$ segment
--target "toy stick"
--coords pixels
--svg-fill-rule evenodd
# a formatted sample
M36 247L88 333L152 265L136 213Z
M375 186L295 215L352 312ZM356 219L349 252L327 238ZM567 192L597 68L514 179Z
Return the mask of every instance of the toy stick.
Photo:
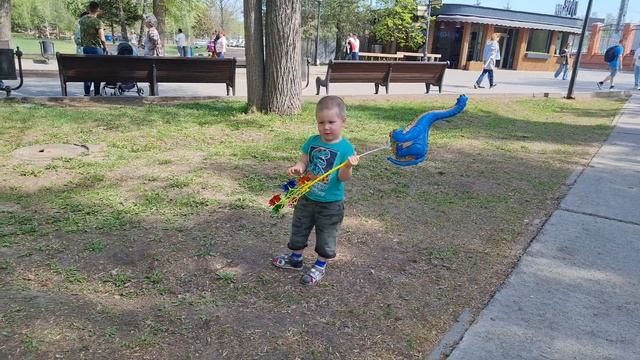
M290 189L285 195L285 196L273 203L273 211L278 212L285 205L294 203L311 189L313 185L325 179L333 173L339 170L345 166L350 162L348 160L326 172L312 181L306 182L300 186L295 188ZM388 143L387 145L377 148L373 149L362 154L357 156L359 158L381 150L385 149L389 147ZM273 199L277 197L271 198Z

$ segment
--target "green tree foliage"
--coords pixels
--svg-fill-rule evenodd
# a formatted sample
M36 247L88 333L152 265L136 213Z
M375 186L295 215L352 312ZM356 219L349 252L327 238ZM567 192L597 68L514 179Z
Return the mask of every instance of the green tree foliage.
M381 9L376 11L376 23L373 30L376 38L383 42L394 42L402 48L417 49L424 44L425 38L422 32L424 24L424 19L416 20L417 7L418 5L416 0L384 0L385 6Z
M129 26L142 19L141 12L141 7L135 0L99 0L100 7L102 11L100 18L105 22L109 24L120 24L119 6L118 2L122 3L125 23Z
M340 51L342 50L343 44L349 32L356 32L361 36L365 31L370 30L372 26L373 14L369 0L325 0L321 2L320 25L321 38L326 39L335 38L336 46L336 57L340 57ZM317 0L302 0L302 39L315 39L317 20Z
M12 30L18 32L25 32L56 28L60 32L72 32L75 28L75 15L68 12L65 8L60 6L58 1L54 0L12 0L11 20L12 24Z
M193 36L200 38L209 38L216 27L216 22L214 17L212 13L208 7L204 7L195 14L195 20L192 28L192 32Z
M100 6L102 12L100 18L107 24L119 24L120 22L118 2L122 3L125 16L125 21L127 25L131 25L138 21L142 18L140 2L134 0L97 0ZM88 1L84 0L64 0L64 6L68 12L75 18L87 8ZM58 2L54 0L49 0L47 1ZM45 2L48 0L37 0Z

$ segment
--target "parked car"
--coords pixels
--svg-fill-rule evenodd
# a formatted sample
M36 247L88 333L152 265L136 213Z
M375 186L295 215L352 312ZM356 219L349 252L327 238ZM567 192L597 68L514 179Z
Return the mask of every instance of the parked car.
M206 47L208 43L208 40L204 39L196 39L193 44L194 49L195 48Z

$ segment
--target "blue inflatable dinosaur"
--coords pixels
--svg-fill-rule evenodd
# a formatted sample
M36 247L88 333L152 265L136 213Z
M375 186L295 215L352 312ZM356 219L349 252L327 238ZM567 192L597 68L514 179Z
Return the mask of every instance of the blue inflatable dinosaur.
M431 127L435 122L455 116L464 110L467 104L468 99L465 95L461 95L457 100L456 105L450 109L442 111L434 111L422 114L406 127L402 129L393 130L390 135L391 141L391 150L395 157L386 158L392 163L399 166L411 166L416 165L424 161L427 157L429 142L429 132Z

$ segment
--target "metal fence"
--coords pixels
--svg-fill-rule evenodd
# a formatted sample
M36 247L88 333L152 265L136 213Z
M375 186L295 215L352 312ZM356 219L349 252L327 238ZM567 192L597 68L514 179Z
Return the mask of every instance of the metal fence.
M622 31L617 31L615 23L614 24L606 25L602 28L601 39L598 50L599 53L604 54L608 48L619 43L622 35Z
M321 37L319 42L318 55L319 62L325 64L330 60L334 59L336 50L336 43L335 37L329 38L323 38ZM315 38L302 38L302 58L308 57L311 59L313 64L315 52Z

